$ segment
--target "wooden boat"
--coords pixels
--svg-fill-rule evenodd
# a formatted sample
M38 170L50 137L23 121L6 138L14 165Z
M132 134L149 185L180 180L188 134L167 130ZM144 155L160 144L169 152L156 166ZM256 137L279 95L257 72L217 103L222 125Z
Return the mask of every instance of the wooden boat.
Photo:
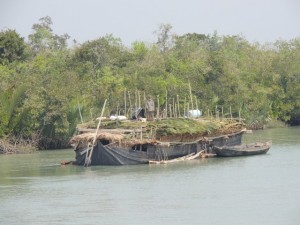
M241 144L241 141L244 130L234 133L213 137L201 138L197 140L189 142L162 142L155 139L140 139L136 138L126 139L124 138L125 134L116 133L112 134L112 129L109 133L102 130L97 135L95 145L91 145L93 139L95 135L94 133L84 133L76 136L69 142L73 147L76 154L76 164L85 166L94 165L124 165L147 164L151 161L155 161L170 160L192 154L196 154L212 145L215 146L222 146L226 144L228 146L237 145Z
M229 145L219 146L214 146L213 149L217 156L225 157L244 156L254 155L263 154L267 153L270 148L272 144L271 140L267 142L263 142L255 143L241 145L227 146Z
M149 160L149 164L165 164L174 163L178 162L191 160L201 157L201 156L204 152L204 150L201 151L197 153L192 153L185 156L179 157L174 159L168 160L154 160L156 161Z

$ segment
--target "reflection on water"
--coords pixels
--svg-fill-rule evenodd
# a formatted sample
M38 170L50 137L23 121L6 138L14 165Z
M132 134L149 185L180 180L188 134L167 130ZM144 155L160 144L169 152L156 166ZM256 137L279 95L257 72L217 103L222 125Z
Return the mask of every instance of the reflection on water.
M259 131L245 135L244 142L250 142L268 139L272 139L273 145L268 154L248 157L228 158L213 158L163 165L111 166L102 166L85 168L71 165L65 166L60 166L60 160L72 160L74 156L73 150L47 151L26 155L0 155L0 199L1 203L0 212L1 217L0 224L120 224L124 225L141 224L227 224L232 225L236 224L293 225L299 224L300 218L300 181L298 173L300 168L299 160L300 156L300 127Z

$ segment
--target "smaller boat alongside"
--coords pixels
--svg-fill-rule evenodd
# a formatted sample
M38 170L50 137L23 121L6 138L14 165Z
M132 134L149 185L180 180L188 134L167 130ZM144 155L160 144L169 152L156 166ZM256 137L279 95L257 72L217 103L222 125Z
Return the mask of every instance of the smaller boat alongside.
M229 145L219 146L214 146L213 149L217 156L224 157L244 156L256 155L260 154L264 154L268 152L268 151L271 147L272 143L271 141L266 141L268 142L260 142L248 144L239 145L227 146Z

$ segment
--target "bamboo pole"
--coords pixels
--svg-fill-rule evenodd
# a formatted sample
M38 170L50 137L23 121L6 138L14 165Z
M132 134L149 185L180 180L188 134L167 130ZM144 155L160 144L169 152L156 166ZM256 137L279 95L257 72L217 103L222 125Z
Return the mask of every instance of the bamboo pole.
M145 112L146 114L146 107L147 109L146 104L147 106L146 94L144 90L143 94L144 102L144 106Z
M223 106L222 107L222 119L224 119L224 117Z
M198 110L199 109L198 106L197 96L193 96L195 97L196 109Z
M93 113L92 109L93 111L92 107L89 112L90 114L90 118L92 121L93 117Z
M138 102L137 97L137 89L135 89L135 110L136 110L138 106L138 103L137 100Z
M132 107L131 100L130 91L128 91L129 107L130 109L130 118L132 115Z
M173 105L169 104L170 118L172 118L172 106Z
M165 105L166 113L165 111L166 115L166 119L168 116L168 92L166 89L166 101Z
M178 116L181 117L180 110L179 99L179 95L177 95L177 102L178 112Z
M83 118L82 117L81 110L79 102L77 102L78 106L79 114L80 115L81 123L83 123Z
M189 89L191 102L192 111L194 109L193 104L193 100L191 86L189 81Z
M94 147L95 147L96 140L98 135L98 133L102 119L104 111L106 104L107 100L106 98L102 109L101 114L97 127L93 140L92 144L91 149L88 149L86 153L85 162L84 166L89 166L91 163L91 159Z
M124 94L124 109L125 107L124 111L124 115L128 118L127 113L127 107L126 102L127 104L126 99L126 89L125 87Z
M189 112L189 102L187 102L187 117L189 118L190 117Z
M172 106L173 112L173 117L176 118L175 109L175 100L173 96L173 106L172 104L173 108Z
M216 104L215 111L215 116L217 120L217 106Z
M141 102L140 95L140 91L138 91L138 108L141 108Z
M186 111L186 98L185 96L184 103L184 116L187 116Z
M157 95L157 116L155 117L160 118L160 115L159 117L160 113L160 108L159 99L159 95Z

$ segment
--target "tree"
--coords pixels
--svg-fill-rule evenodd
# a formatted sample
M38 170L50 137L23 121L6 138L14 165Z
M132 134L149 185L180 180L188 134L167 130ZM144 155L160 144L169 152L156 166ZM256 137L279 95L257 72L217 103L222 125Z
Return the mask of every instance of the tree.
M106 36L99 38L95 40L85 42L79 47L75 50L75 54L74 58L77 62L82 63L90 62L93 66L95 71L102 68L106 66L118 67L122 67L126 65L127 55L128 55L123 46L119 38L115 38L111 35L106 35Z
M67 46L67 40L71 37L67 34L59 35L53 34L53 31L51 27L53 23L51 17L47 16L39 19L40 23L38 24L33 24L32 28L34 32L33 33L29 35L29 43L34 53L37 54L37 53L48 49L53 50L61 50L66 48Z
M161 52L164 53L173 46L173 35L171 34L172 26L171 24L161 24L159 27L158 31L153 32L157 34L157 45L158 45Z
M20 61L25 59L26 57L25 51L27 46L26 45L24 39L14 30L12 30L8 29L8 30L0 32L0 63L2 64L6 64L11 63L14 61Z
M132 45L133 54L135 58L138 62L141 62L145 57L148 51L148 49L145 44L144 42L134 42Z
M299 120L300 116L300 97L299 93L300 87L299 83L300 79L300 66L299 62L300 58L300 38L289 41L277 41L275 44L277 52L277 56L274 60L273 67L274 72L279 76L278 82L278 86L281 87L282 92L281 93L280 100L277 105L277 111L278 116L281 120L295 122Z
M9 136L21 137L24 130L28 128L25 122L24 118L27 113L24 109L24 104L27 99L26 91L28 87L27 79L24 79L22 72L22 67L25 65L20 65L20 63L13 63L14 67L9 65L5 66L0 65L0 81L1 79L0 88L0 136Z
M179 47L183 45L188 42L191 43L195 43L193 44L199 45L203 42L209 39L209 36L208 36L204 34L192 33L188 33L180 36L176 36L174 37L175 41L175 46Z
M38 54L28 67L28 72L31 76L27 78L31 84L31 88L27 90L28 99L24 105L24 109L28 110L28 116L32 122L31 127L31 131L40 135L40 148L57 148L66 144L74 128L74 123L78 122L74 118L70 118L74 115L74 104L78 103L75 101L80 92L81 83L76 73L68 68L67 59L69 56L67 51L51 52L48 51Z

